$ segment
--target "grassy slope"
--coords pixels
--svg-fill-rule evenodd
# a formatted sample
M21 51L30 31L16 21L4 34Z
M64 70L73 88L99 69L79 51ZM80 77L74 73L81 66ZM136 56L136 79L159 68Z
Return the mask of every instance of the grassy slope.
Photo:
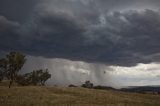
M48 87L35 87L31 86L25 87L19 87L15 86L10 89L8 87L4 86L0 86L0 106L160 106L160 96L156 95L130 93L114 91L94 90L92 89L76 88Z

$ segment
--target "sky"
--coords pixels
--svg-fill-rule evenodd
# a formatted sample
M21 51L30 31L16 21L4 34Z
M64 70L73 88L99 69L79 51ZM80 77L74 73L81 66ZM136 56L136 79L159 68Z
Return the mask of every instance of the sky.
M160 1L158 0L85 0L13 0L0 0L0 55L2 56L11 51L18 51L26 54L27 62L21 71L24 73L29 72L35 69L44 68L48 68L52 74L52 78L48 82L48 84L55 85L81 84L85 82L85 80L89 80L97 85L103 85L116 87L129 86L158 85L160 85L160 42L160 7L159 9Z

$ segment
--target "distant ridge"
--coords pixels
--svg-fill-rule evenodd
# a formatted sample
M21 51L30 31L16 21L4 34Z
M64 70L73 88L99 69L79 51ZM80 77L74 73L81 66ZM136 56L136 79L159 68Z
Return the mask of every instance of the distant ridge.
M147 92L160 94L160 85L152 85L154 86L150 85L148 86L129 86L126 88L121 88L121 91L136 92L145 93Z

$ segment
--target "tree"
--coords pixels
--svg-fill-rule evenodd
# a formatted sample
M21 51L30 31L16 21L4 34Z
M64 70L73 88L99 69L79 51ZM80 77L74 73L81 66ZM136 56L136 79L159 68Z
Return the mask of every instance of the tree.
M0 69L0 83L3 79L4 75L2 71Z
M7 63L6 59L2 58L1 60L0 58L0 80L1 82L4 78L5 77L6 77L7 64Z
M16 80L17 74L19 71L23 66L26 60L25 57L26 56L18 52L11 52L6 56L7 64L7 76L10 81L9 85L9 89L10 88L14 80Z
M85 84L82 84L82 87L87 88L93 88L93 83L89 82L91 81L86 81Z
M39 75L38 71L34 70L33 72L29 73L28 72L29 79L31 84L36 85L38 84L40 79L39 80Z
M44 70L39 70L40 72L40 81L41 85L43 85L44 86L46 81L50 78L51 78L51 73L50 75L47 68L46 70L42 71Z
M41 69L37 70L35 70L29 73L27 73L23 75L18 75L16 82L21 85L40 85L44 86L46 81L51 77L51 74L49 74L48 69L43 70Z
M46 81L50 78L51 78L51 74L49 74L48 69L42 70L44 69L38 69L40 70L36 70L32 72L31 73L31 81L33 85L35 85L39 84L43 86L44 86Z
M30 77L30 75L29 74L26 74L22 75L17 75L16 79L16 83L23 86L26 86L31 84Z

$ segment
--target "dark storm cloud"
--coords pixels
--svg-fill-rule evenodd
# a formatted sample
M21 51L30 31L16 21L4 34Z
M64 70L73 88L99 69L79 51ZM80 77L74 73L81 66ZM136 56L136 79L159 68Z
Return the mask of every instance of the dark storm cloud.
M7 19L5 18L7 17L1 16L0 17L0 40L1 38L0 43L0 52L11 50L13 49L14 50L19 47L18 44L19 46L18 39L19 41L19 37L17 33L16 34L16 30L18 30L20 26L21 25L17 22L11 21Z
M130 66L140 63L159 62L159 59L150 59L156 54L160 52L160 12L157 10L145 9L147 10L130 10L124 11L118 10L114 11L116 9L108 6L111 4L117 5L117 9L122 9L123 5L132 4L131 2L123 2L126 0L119 0L122 2L118 2L107 0L100 0L99 2L94 0L84 0L78 1L70 0L57 1L45 0L47 1L40 0L38 4L32 10L31 15L27 15L26 16L28 20L21 24L18 23L18 19L25 16L23 15L18 18L15 12L15 19L13 19L9 16L5 16L5 14L1 14L0 21L0 37L2 38L0 44L0 50L3 51L18 50L30 55L38 56L42 56L50 58L64 58L74 60L80 60L90 62L98 62L111 65L115 65ZM143 3L148 6L151 0L147 0L145 3L143 0L138 3ZM158 1L154 0L152 7L159 3ZM133 3L137 3L139 1L135 0ZM4 8L0 10L1 12L3 9L8 10ZM10 14L7 11L6 14ZM16 19L17 22L13 21ZM112 10L113 8L114 12Z
M37 1L41 1L39 0L0 0L0 15L2 15L8 18L9 19L20 22L22 22L27 19L29 14L32 12L33 8L37 2Z

